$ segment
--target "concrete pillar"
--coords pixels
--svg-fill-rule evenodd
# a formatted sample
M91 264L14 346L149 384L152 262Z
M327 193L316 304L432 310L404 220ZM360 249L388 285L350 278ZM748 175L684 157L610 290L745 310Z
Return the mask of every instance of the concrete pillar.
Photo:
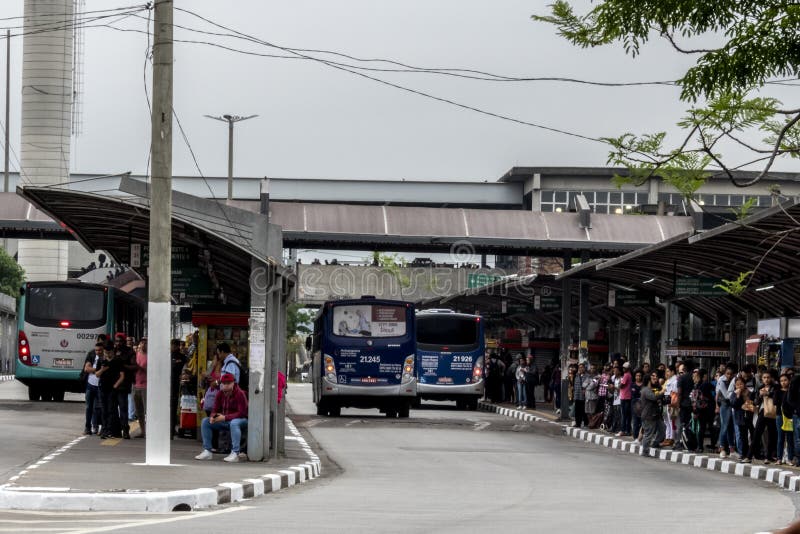
M588 360L588 348L584 348L584 344L588 345L589 329L589 304L590 280L580 280L579 297L579 333L580 361Z
M73 57L73 30L71 22L74 12L74 0L24 0L24 20L20 154L21 175L20 182L25 185L50 185L69 181L71 128ZM25 269L27 281L64 280L67 275L67 241L20 240L18 247L18 262Z
M571 311L572 281L569 277L562 280L562 303L560 349L562 376L561 419L564 420L568 418L569 408L567 370L567 362L569 354L569 345L571 341ZM568 271L571 266L571 251L565 251L563 256L564 266L564 271Z

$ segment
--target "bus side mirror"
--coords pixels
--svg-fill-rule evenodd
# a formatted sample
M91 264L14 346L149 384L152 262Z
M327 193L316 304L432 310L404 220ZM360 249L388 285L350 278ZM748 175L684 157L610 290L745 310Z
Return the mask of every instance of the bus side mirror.
M306 350L310 351L312 347L312 336L307 336L305 340L305 346Z

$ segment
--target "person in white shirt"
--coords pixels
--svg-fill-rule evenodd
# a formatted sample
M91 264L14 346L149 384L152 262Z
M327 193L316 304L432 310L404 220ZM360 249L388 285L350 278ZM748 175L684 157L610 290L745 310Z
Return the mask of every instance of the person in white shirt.
M676 406L664 406L665 439L661 444L662 447L669 447L674 445L675 422L678 415L679 402ZM677 377L674 366L668 366L665 371L665 395L677 398L678 386Z

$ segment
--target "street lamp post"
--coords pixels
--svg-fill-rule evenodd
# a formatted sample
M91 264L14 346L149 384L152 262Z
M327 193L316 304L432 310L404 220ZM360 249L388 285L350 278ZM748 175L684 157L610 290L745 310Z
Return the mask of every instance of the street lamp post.
M228 156L228 178L227 199L231 201L233 192L233 141L234 123L257 117L259 115L241 116L226 114L221 116L217 116L205 115L205 117L223 122L227 122L229 127Z

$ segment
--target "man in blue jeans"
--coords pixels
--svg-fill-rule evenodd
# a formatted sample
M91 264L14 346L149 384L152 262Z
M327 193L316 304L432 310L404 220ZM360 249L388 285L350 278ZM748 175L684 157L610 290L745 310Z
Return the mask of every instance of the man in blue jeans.
M227 462L238 462L242 431L247 428L247 418L248 404L246 395L235 382L235 376L230 373L224 373L220 380L220 391L217 395L209 417L204 418L201 424L201 431L204 451L194 458L200 460L210 460L214 457L211 451L213 430L229 430L231 439L231 453L223 459Z
M727 365L724 374L717 380L715 396L718 407L719 405L720 425L720 430L718 444L720 448L720 457L725 458L736 451L736 447L733 418L733 413L730 401L730 394L732 390L732 382L737 370L731 365Z

